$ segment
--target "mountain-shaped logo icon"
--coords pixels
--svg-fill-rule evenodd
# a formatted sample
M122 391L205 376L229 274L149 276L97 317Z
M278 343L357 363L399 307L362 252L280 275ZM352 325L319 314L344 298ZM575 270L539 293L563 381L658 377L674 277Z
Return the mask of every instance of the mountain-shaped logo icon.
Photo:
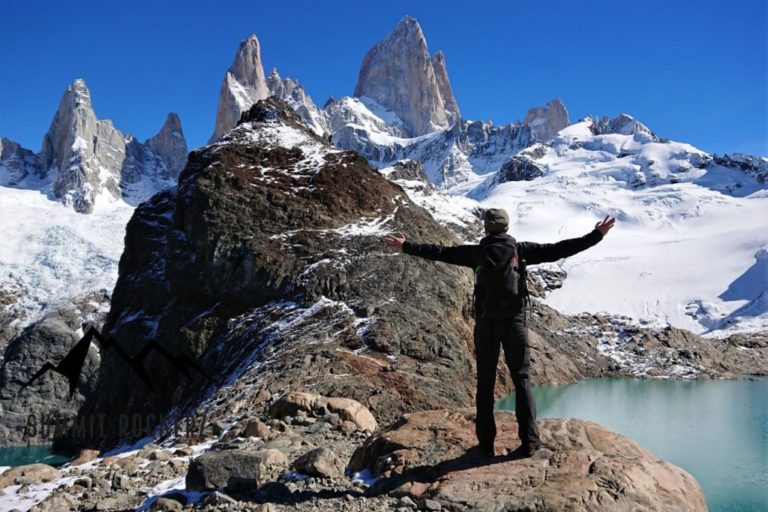
M104 350L114 349L120 357L146 385L154 393L155 389L144 366L143 361L151 351L156 351L188 378L190 378L189 368L193 369L210 381L210 376L192 359L184 354L172 354L155 340L151 340L138 351L133 357L129 356L115 340L103 337L93 326L86 333L57 365L47 361L39 371L28 381L22 386L22 390L32 384L35 380L48 371L52 370L66 377L69 382L70 398L74 395L92 339L96 339Z

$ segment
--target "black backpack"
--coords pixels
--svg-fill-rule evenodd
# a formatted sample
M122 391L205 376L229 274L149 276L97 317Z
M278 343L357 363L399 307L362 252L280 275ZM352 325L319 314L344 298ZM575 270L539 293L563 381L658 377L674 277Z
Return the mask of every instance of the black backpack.
M479 264L475 271L475 290L474 297L475 313L477 318L509 318L520 314L524 309L528 297L525 272L525 262L518 260L516 241L511 237L487 237L481 241Z

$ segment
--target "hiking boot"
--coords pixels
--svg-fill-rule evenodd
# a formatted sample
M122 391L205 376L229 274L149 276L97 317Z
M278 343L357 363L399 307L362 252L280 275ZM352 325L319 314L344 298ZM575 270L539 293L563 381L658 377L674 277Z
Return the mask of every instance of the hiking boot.
M526 442L522 444L512 452L511 451L510 456L522 458L528 458L533 456L537 450L541 449L541 445L539 441L533 442Z
M491 458L495 457L495 451L493 446L481 445L477 445L469 450L480 456L486 458Z

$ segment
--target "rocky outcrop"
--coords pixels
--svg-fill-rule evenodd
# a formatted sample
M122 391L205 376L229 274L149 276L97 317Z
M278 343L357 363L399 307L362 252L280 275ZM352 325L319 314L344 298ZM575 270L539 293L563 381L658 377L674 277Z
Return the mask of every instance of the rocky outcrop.
M509 160L503 165L494 179L493 184L494 185L511 181L529 181L544 175L545 171L538 163L523 155L516 155Z
M16 186L26 177L39 172L40 165L38 156L32 151L22 147L21 145L4 137L0 137L0 185L5 186Z
M659 142L661 139L646 126L626 113L622 113L615 118L611 119L604 117L594 120L591 129L595 135L613 133L626 135L643 134L647 135L649 141Z
M74 300L71 305L55 308L38 321L27 327L20 335L13 339L5 350L0 370L0 446L11 446L25 444L48 444L66 431L73 422L86 397L92 393L95 385L100 359L98 346L92 345L89 350L75 394L71 397L67 377L50 370L24 389L23 385L48 362L57 365L81 337L83 323L100 327L104 319L109 298L104 292L96 292Z
M244 40L240 44L233 63L227 71L223 80L220 90L214 131L209 142L213 142L235 126L239 120L242 113L246 111L258 101L267 98L270 94L266 81L261 60L261 54L260 43L255 35L251 34Z
M738 153L732 153L720 156L715 154L712 161L707 163L710 165L718 165L730 168L738 169L754 177L758 183L764 184L768 183L768 157L745 155Z
M138 203L162 188L172 185L186 160L186 147L178 116L170 114L160 133L142 145L131 136L125 136L115 128L110 120L98 120L92 106L90 92L83 80L77 79L69 86L63 96L49 129L44 138L39 159L39 175L51 179L53 196L73 206L76 211L83 213L91 213L99 196L115 199L122 198L131 203ZM148 190L141 181L142 175L148 178L152 185Z
M352 422L355 427L370 433L376 430L377 426L376 420L369 410L357 401L345 398L329 398L305 392L289 392L270 407L270 413L273 417L280 418L287 416L294 416L301 411L305 413L322 414L329 413L338 414L342 420Z
M402 420L370 439L354 453L349 465L352 471L368 469L381 478L369 492L389 492L424 504L428 499L449 510L528 510L532 511L565 510L583 511L600 510L701 511L707 508L702 490L694 478L682 469L659 459L636 443L591 422L574 419L546 419L539 422L543 447L531 458L521 458L503 453L519 445L515 415L508 412L497 412L497 456L490 460L471 450L476 443L472 413L434 410L405 415Z
M529 109L526 117L523 123L531 126L532 133L537 140L543 142L548 140L555 136L560 130L570 125L568 113L561 99L558 98L551 101L544 107L536 107Z
M418 136L449 126L461 117L448 80L444 56L440 54L430 57L424 35L417 21L407 15L387 37L372 48L363 59L354 95L368 97L397 114L407 127L410 136Z
M355 153L338 151L316 136L284 102L272 98L257 103L219 144L193 151L176 190L169 190L140 205L127 228L126 247L104 332L132 351L153 339L174 353L183 353L197 360L216 381L210 393L228 395L226 382L253 382L251 409L260 407L256 397L289 390L305 391L310 382L313 392L357 400L385 421L395 419L401 412L436 404L469 404L473 393L469 307L472 275L468 271L400 257L384 248L380 238L386 231L403 231L412 239L449 243L458 241L405 195L403 189L384 178ZM157 386L153 394L117 359L105 353L96 398L82 413L161 413L197 404L209 384L201 378L188 379L156 357L145 363ZM446 387L432 385L450 378L455 385Z

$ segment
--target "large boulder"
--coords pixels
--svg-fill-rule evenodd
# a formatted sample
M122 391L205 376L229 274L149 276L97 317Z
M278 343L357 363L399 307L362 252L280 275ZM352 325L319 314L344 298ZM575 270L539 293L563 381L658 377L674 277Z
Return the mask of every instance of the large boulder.
M332 450L321 447L312 450L306 453L293 462L293 467L300 472L312 476L334 478L339 478L343 476L344 470L344 464Z
M270 413L277 418L294 415L299 411L315 414L322 414L326 412L337 413L341 419L354 423L359 429L369 432L373 432L377 426L374 416L367 408L355 400L338 397L329 398L306 392L289 392L271 406Z
M471 449L476 445L473 416L469 411L434 410L404 415L403 419L368 441L354 453L349 465L352 472L368 469L381 478L373 487L373 492L389 492L396 495L407 495L416 500L432 499L450 510L512 510L545 511L568 510L577 511L600 510L701 511L707 509L701 488L694 478L682 469L659 459L633 441L591 422L574 419L546 419L539 422L543 447L529 459L503 454L504 448L512 449L519 445L515 415L509 412L496 412L496 422L499 433L496 442L497 456L489 460Z
M186 478L186 489L194 491L199 490L212 490L233 485L241 485L248 480L254 488L260 483L262 460L262 455L239 450L207 452L191 461Z

